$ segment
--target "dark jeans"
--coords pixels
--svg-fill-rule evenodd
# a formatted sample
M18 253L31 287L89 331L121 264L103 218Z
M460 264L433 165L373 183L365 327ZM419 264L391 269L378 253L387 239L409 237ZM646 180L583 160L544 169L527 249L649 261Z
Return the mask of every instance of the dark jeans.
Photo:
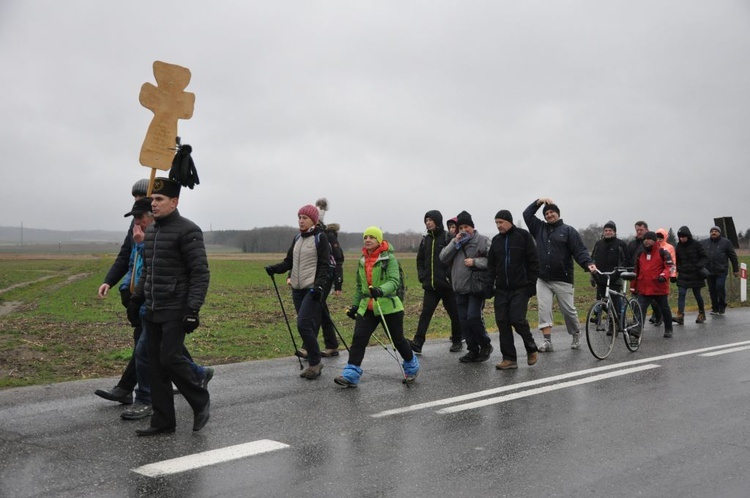
M685 307L686 295L689 288L685 287L678 286L678 312L683 313ZM705 313L704 302L702 296L700 287L691 288L699 309L699 313Z
M293 301L297 315L297 325L298 331L303 343L304 348L307 352L309 365L314 366L320 363L321 359L320 349L318 344L317 337L318 331L320 327L322 313L321 302L315 301L309 289L292 289L292 295Z
M374 331L382 323L381 316L368 309L363 316L357 316L349 356L348 363L353 365L360 366L364 357L366 348ZM403 311L385 315L384 320L389 332L394 345L403 359L410 362L414 356L410 346L403 333L403 318L404 314ZM381 342L387 345L386 341Z
M710 275L707 279L712 311L717 312L724 312L726 307L726 291L725 287L728 274L723 275Z
M652 296L646 296L639 293L638 300L642 310L646 310L650 304L655 305L655 308L658 309L662 316L665 329L665 332L670 332L673 330L672 321L672 315L668 300L668 295Z
M192 362L186 358L183 352L185 335L181 320L174 320L158 323L148 320L144 320L148 333L148 351L152 405L154 412L151 419L151 426L161 428L174 428L176 424L174 401L174 395L171 385L172 381L195 412L202 410L209 402L209 392L201 386L203 378L191 364Z
M462 340L461 328L455 298L455 294L452 289L436 290L429 290L425 289L423 298L422 309L419 319L416 332L414 336L414 342L420 346L424 344L427 332L433 315L437 307L441 300L446 311L451 321L451 339L454 343Z
M330 313L326 301L332 287L332 283L331 281L321 300L322 311L321 320L321 326L325 347L327 349L338 349L339 344L338 343L335 326L330 316Z
M520 335L524 343L527 355L538 351L537 347L532 335L529 324L526 318L529 298L528 292L522 289L516 290L507 290L497 289L495 294L494 301L495 320L498 327L501 352L504 360L517 361L517 355L514 343L513 328Z
M483 312L485 301L483 297L470 294L462 294L456 293L456 302L462 334L466 342L468 351L478 352L480 347L488 345L492 342L487 333L484 322Z

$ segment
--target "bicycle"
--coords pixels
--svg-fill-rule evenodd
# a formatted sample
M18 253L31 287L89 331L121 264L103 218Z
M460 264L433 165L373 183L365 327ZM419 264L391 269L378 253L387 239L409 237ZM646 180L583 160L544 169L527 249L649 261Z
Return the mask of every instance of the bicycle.
M586 319L586 336L588 345L591 352L597 359L606 359L613 349L617 334L622 332L625 343L629 351L634 352L638 350L642 340L643 316L641 307L636 298L628 299L624 292L619 292L609 287L614 274L627 281L633 280L636 276L634 272L630 271L626 268L617 268L610 272L602 272L597 269L597 273L606 277L606 291L604 297L595 301L589 309ZM620 297L620 310L616 309L614 297Z

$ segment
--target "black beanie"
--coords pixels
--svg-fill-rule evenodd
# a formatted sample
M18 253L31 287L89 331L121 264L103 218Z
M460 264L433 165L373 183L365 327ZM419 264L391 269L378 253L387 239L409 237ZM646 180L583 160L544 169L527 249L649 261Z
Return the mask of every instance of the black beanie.
M605 224L603 228L605 228L603 229L609 228L616 232L617 231L616 224L612 221L611 220L606 223Z
M512 225L513 223L513 219L512 215L509 210L499 210L495 216L495 220L500 219L510 222Z
M559 216L560 215L560 211L559 207L555 204L545 204L543 210L543 214L547 213L546 212L551 210L556 212Z
M652 231L649 231L645 233L643 237L644 240L649 239L655 242L657 239L656 233Z
M463 211L458 214L456 222L457 226L466 225L470 226L474 229L474 224L471 216L468 212L464 211Z

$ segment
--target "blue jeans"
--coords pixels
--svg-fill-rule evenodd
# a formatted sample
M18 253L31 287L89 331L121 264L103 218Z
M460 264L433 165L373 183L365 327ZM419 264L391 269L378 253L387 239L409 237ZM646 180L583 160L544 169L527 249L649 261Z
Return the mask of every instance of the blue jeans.
M455 296L461 330L469 351L476 352L483 346L489 345L491 341L487 333L484 322L483 312L485 301L483 297L477 296L470 294L457 294Z
M686 295L689 288L685 287L678 286L678 313L683 313L685 307ZM701 293L700 287L692 287L692 291L698 305L700 313L704 313L704 302Z
M726 305L726 291L725 287L728 274L724 274L722 275L710 275L707 279L712 311L717 312L724 312Z

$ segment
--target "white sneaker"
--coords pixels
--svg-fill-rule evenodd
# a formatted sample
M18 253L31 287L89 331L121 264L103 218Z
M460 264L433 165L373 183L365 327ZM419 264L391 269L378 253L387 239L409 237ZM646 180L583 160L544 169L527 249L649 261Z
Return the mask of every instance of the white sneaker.
M545 339L539 347L538 350L540 352L553 352L554 348L550 340L546 339Z
M571 349L580 349L580 332L578 333L573 334L572 338Z

